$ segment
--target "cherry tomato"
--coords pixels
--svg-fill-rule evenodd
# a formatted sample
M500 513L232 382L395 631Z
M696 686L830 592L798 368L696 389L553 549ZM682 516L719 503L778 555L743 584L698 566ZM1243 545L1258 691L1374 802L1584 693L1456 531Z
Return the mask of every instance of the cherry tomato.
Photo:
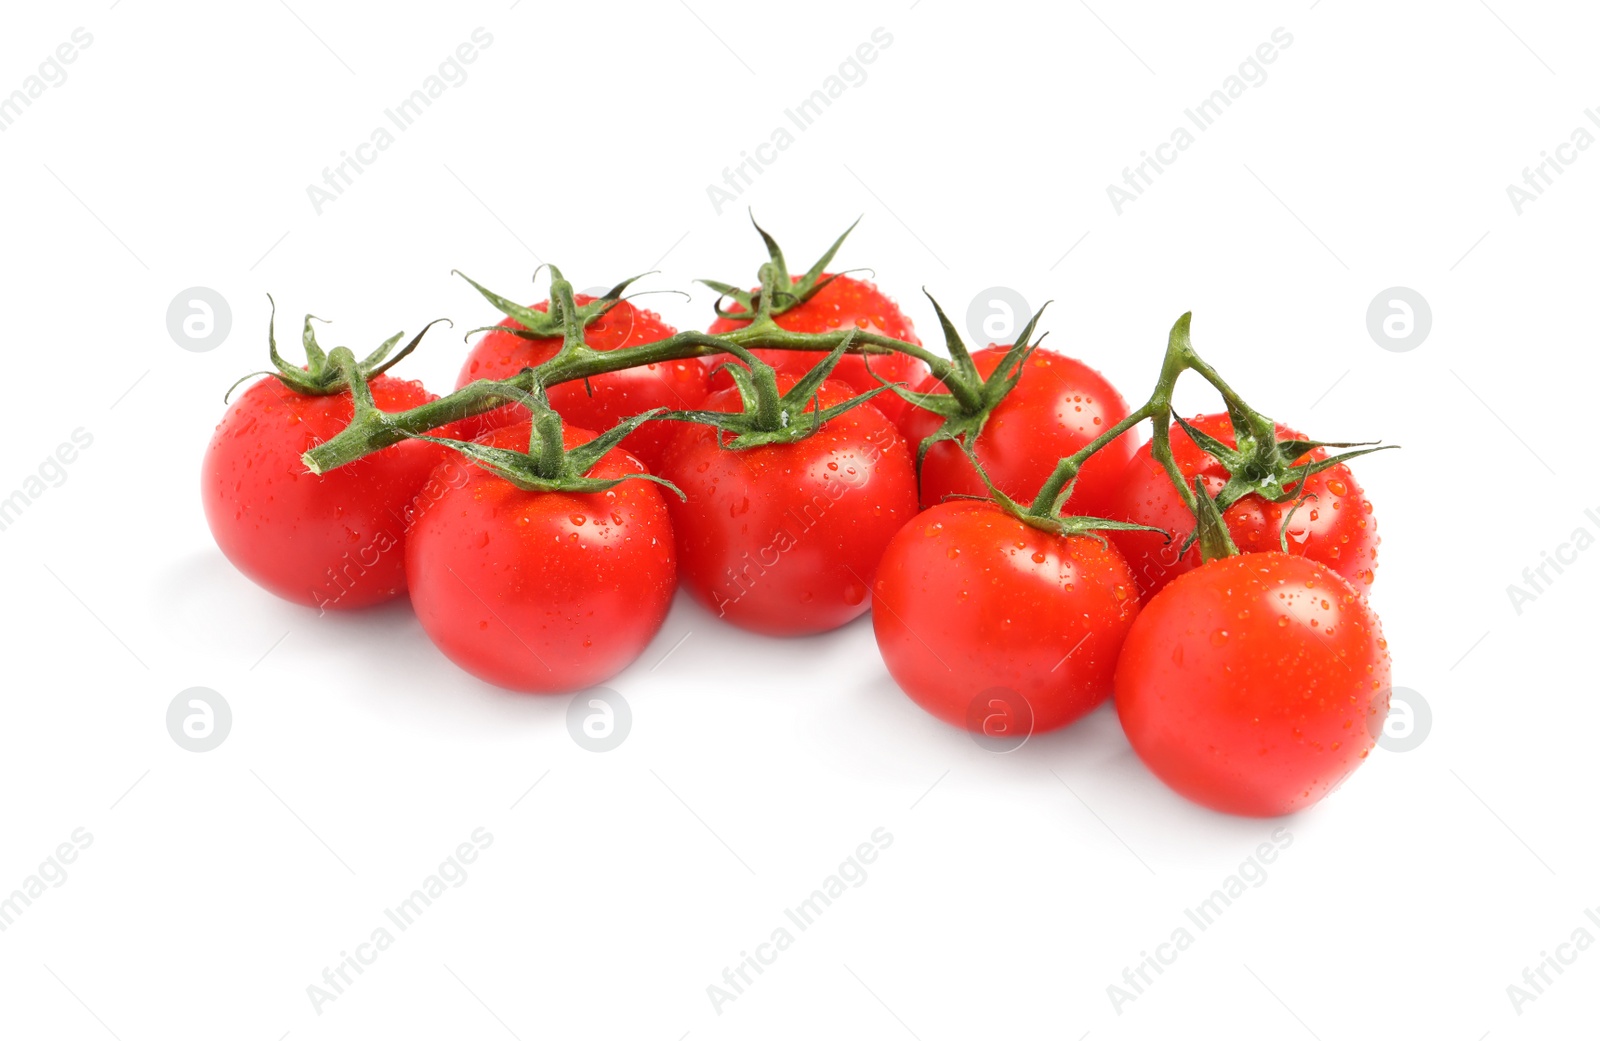
M676 557L670 520L657 485L632 479L600 493L528 492L485 470L468 464L465 480L449 483L445 493L419 511L406 551L406 569L417 616L432 641L456 664L486 682L517 691L556 692L583 689L615 675L638 657L662 625L676 588ZM588 475L605 480L645 470L640 462L619 448L607 453ZM493 430L483 442L523 452L528 448L528 423ZM568 425L563 438L568 449L592 439L594 434Z
M549 403L566 421L584 429L607 430L627 418L657 407L682 410L700 408L708 392L706 370L697 358L635 367L547 388ZM562 344L561 338L528 339L505 330L524 328L509 316L473 346L456 381L458 389L478 379L503 380L552 358ZM585 328L585 345L599 352L664 340L676 332L655 313L635 307L624 299ZM624 448L654 469L679 425L668 420L644 424L621 443ZM516 405L509 405L474 418L472 432L479 433L527 419L528 411ZM594 300L591 296L577 295L574 302L581 306ZM548 311L548 300L532 306L534 310Z
M229 408L210 441L202 464L202 497L207 520L217 544L229 561L250 579L283 599L328 610L367 607L405 594L404 549L408 525L429 474L452 453L441 446L416 440L401 442L323 475L311 475L299 458L307 450L341 432L354 415L350 392L311 396L291 390L274 376L253 383ZM375 404L384 411L402 411L436 399L419 384L380 375L369 381Z
M1251 493L1224 510L1224 520L1237 547L1247 553L1281 551L1280 533L1289 510L1295 510L1287 534L1288 553L1322 562L1363 590L1373 582L1379 538L1371 504L1344 463L1314 474L1306 483L1304 503L1274 503ZM1161 528L1173 535L1170 542L1154 532L1118 531L1107 533L1130 564L1146 600L1178 575L1200 566L1198 544L1179 556L1182 545L1194 528L1194 519L1160 464L1152 459L1148 443L1137 451L1127 467L1106 516ZM1172 424L1170 442L1175 463L1188 482L1203 476L1208 493L1214 496L1227 481L1227 472L1214 456L1200 448L1180 426ZM1199 416L1190 421L1195 428L1232 447L1237 441L1226 413ZM1279 423L1278 440L1304 440L1300 434ZM1327 458L1319 448L1294 462Z
M905 525L885 549L874 587L873 627L890 674L914 701L941 720L995 737L1018 736L1055 729L1075 721L1110 696L1118 652L1139 610L1137 588L1126 564L1109 544L1085 535L1059 535L1027 525L988 501L956 500L931 508Z
M865 612L878 559L891 537L917 510L912 458L892 425L868 402L826 422L820 431L800 441L730 451L712 428L698 427L682 432L668 452L662 474L687 493L687 503L668 496L677 534L684 586L711 610L738 627L773 635L801 635L834 629ZM817 394L824 409L849 399L854 389L826 379ZM710 410L736 411L740 404L736 389L714 392L706 403ZM786 392L796 378L779 374L778 387Z
M1165 590L1146 603L1123 646L1115 678L1117 712L1134 751L1164 783L1191 800L1220 811L1247 816L1275 816L1293 812L1322 799L1369 755L1388 709L1391 664L1377 617L1353 585L1311 559L1266 552L1216 560L1177 577Z
M1101 374L1080 361L1040 348L1023 364L1023 374L1006 398L994 408L974 446L976 456L995 485L1018 502L1030 503L1061 458L1085 446L1127 416L1129 410L1122 396ZM1132 430L1097 452L1081 470L1066 512L1084 516L1102 516L1136 443ZM959 445L948 441L934 444L924 457L921 473L921 503L926 509L954 494L987 497L988 491ZM919 408L908 406L898 423L912 451L941 425L943 417ZM1010 348L993 345L972 355L980 374L988 378ZM943 385L930 375L916 390L920 392L942 392Z
M921 346L910 321L894 302L872 283L844 275L822 275L830 280L807 301L776 316L774 320L780 328L797 333L827 333L856 328ZM925 363L903 354L869 356L850 354L841 359L829 377L852 386L859 395L881 386L872 373L891 383L903 383L912 388L929 374ZM781 373L800 377L826 357L826 351L796 351L760 349L751 352ZM889 391L872 400L875 407L894 422L903 409L904 401ZM707 330L718 335L749 325L748 320L719 317ZM721 390L732 386L731 376L713 376L712 389ZM705 359L711 369L729 361L729 357L719 356ZM740 311L744 308L735 302L728 310Z

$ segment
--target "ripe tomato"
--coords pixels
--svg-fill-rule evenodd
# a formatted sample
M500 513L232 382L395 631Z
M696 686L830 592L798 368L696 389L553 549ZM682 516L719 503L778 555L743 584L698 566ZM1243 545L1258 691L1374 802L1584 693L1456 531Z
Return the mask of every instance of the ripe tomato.
M1023 374L1007 396L993 409L973 449L994 485L1021 503L1030 503L1061 458L1082 448L1129 414L1123 396L1099 373L1082 362L1041 348L1034 351L1023 365ZM1101 516L1137 442L1131 430L1096 453L1081 470L1066 512L1077 515ZM921 503L926 509L955 494L987 497L988 491L959 445L947 441L934 444L924 457L921 473ZM898 423L912 451L942 424L940 415L909 405ZM972 355L980 374L987 379L1011 348L993 345ZM942 392L941 382L930 376L916 389L920 392Z
M910 321L895 303L872 283L843 275L823 277L831 280L805 302L774 317L779 328L798 333L830 333L853 327L921 346ZM914 387L930 373L922 361L901 354L885 355L845 355L829 376L865 394L881 385L870 373L875 373L885 381ZM825 358L828 352L757 349L751 352L781 373L800 377ZM883 393L871 403L893 422L903 410L904 401L892 393ZM748 320L719 317L707 330L718 336L748 325ZM730 376L714 376L711 389L720 390L733 386ZM723 355L704 359L712 369L731 359ZM743 311L741 304L735 303L728 310ZM792 276L791 281L800 282L800 276Z
M281 598L327 610L365 607L405 594L404 551L407 528L429 474L452 454L445 447L421 441L404 441L320 476L308 473L299 456L342 431L354 415L350 392L311 396L290 389L274 376L255 381L230 407L210 440L202 465L202 497L207 520L217 544L229 561L250 579ZM418 383L379 375L368 382L376 405L384 411L401 411L436 399Z
M905 525L885 549L874 587L873 627L890 674L914 701L941 720L995 737L1048 731L1073 722L1109 697L1119 650L1139 610L1137 588L1126 564L1109 544L1089 536L1056 534L1027 525L989 501L957 500L933 507Z
M1313 475L1306 482L1307 499L1296 510L1294 502L1274 503L1251 493L1224 510L1224 520L1237 547L1247 553L1281 551L1280 535L1286 514L1295 509L1287 534L1288 552L1324 563L1361 590L1373 582L1379 538L1371 503L1343 463ZM1117 531L1107 533L1130 564L1147 600L1177 576L1201 565L1198 544L1178 553L1194 527L1194 519L1158 461L1152 459L1148 443L1137 451L1127 467L1106 516L1161 528L1173 536L1169 543L1155 532ZM1178 424L1172 424L1170 442L1175 463L1188 482L1203 476L1208 494L1215 496L1229 476L1216 457L1200 448ZM1232 447L1237 441L1227 414L1202 415L1190 421L1196 429ZM1278 440L1304 440L1303 436L1279 423L1276 428ZM1317 448L1294 462L1326 458L1326 452Z
M670 520L657 486L642 480L626 481L600 493L530 492L470 463L466 475L420 511L407 546L406 569L417 617L433 642L456 664L486 682L517 691L556 692L582 689L615 675L639 656L662 625L676 588L676 557ZM645 470L641 463L619 448L609 451L588 474L606 480ZM529 430L524 422L492 432L481 440L497 447L527 451ZM568 425L562 438L568 449L594 438L594 434Z
M685 410L701 407L708 391L705 370L697 358L635 367L547 388L549 403L566 421L589 430L608 430L626 418L658 407ZM528 339L506 330L524 328L509 316L472 347L457 379L457 390L478 379L503 380L552 358L561 346L561 338ZM585 328L585 345L599 352L664 340L676 332L655 313L635 307L624 299ZM622 446L654 469L679 424L667 420L644 424L623 441ZM476 433L525 420L529 413L519 405L509 405L474 418ZM594 298L578 294L574 299L578 307L591 302ZM533 310L548 311L548 300L534 305Z
M1322 799L1369 755L1388 709L1391 664L1377 617L1355 587L1313 560L1266 551L1215 560L1180 576L1144 606L1124 644L1115 679L1117 712L1133 749L1157 776L1183 796L1216 810L1250 817L1288 814Z
M668 452L662 475L687 493L687 502L668 497L677 534L684 586L715 613L741 628L774 635L811 634L836 628L867 611L870 587L883 547L917 509L912 457L892 425L868 402L826 422L820 431L800 441L729 450L723 447L732 436L701 425L682 432ZM825 380L816 395L824 409L848 400L856 391L846 384ZM714 392L705 404L709 410L736 411L741 403L736 389ZM796 383L794 376L778 375L778 388L785 391Z

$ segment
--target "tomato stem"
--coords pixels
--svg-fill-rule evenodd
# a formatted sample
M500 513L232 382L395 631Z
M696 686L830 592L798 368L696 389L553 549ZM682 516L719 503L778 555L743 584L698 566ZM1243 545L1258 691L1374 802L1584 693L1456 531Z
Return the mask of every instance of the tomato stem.
M303 455L303 462L312 473L324 473L408 438L507 404L503 389L508 385L524 391L570 382L641 366L725 354L737 354L737 348L830 352L846 342L848 353L885 355L899 352L922 360L941 380L954 371L951 362L918 345L858 329L815 334L794 333L779 328L768 319L720 336L691 330L651 343L610 351L566 350L537 367L525 370L494 386L482 380L416 408L352 422L344 431Z

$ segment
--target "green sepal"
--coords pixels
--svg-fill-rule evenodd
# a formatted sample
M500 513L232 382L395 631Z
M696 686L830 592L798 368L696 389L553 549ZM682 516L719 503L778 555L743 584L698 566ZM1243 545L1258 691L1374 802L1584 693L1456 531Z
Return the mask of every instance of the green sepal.
M1162 534L1169 542L1171 537L1164 529L1132 522L1088 516L1067 515L1063 512L1076 484L1075 478L1065 486L1045 511L1039 510L1037 504L1030 506L1019 503L994 484L969 444L961 441L960 446L989 492L988 500L993 502L1009 515L1029 526L1061 536L1089 536L1106 546L1107 540L1098 532L1107 531L1147 531ZM958 495L954 498L983 499L977 496Z
M549 339L563 336L566 326L565 319L556 303L555 281L563 281L559 268L552 265L540 265L550 267L552 274L550 305L543 311L521 305L488 289L457 269L452 272L465 280L501 313L517 322L523 328L513 329L497 325L472 329L465 334L468 338L480 332L497 331L529 339ZM646 272L623 280L605 292L603 296L582 305L573 304L580 327L586 327L599 319L620 302L627 289L639 279L655 272Z
M922 440L917 447L916 462L919 474L927 453L934 444L947 440L970 444L980 435L993 409L1010 393L1022 376L1023 366L1040 343L1031 339L1048 303L1033 314L1001 361L986 379L980 375L975 362L954 325L935 298L924 289L924 293L935 309L955 371L944 379L946 386L958 384L977 405L969 409L954 394L946 392L917 392L875 378L911 405L944 417L944 421L935 432Z
M437 319L427 324L392 358L389 354L405 334L401 331L386 340L363 360L357 362L348 348L339 347L325 352L318 343L312 323L325 321L307 313L303 323L302 342L307 361L303 367L288 362L278 352L275 336L275 302L269 293L269 356L273 369L250 374L235 382L224 399L241 383L256 375L272 375L295 393L311 396L334 395L354 386L352 376L358 376L362 391L366 393L366 381L384 373L416 349L429 329L440 322L451 324L448 319Z
M414 438L448 446L475 464L525 491L587 493L606 491L627 480L643 479L667 488L684 500L686 495L673 483L649 473L637 473L607 480L587 476L603 457L642 424L666 415L666 409L654 409L627 419L603 433L571 449L564 448L561 418L549 405L542 386L528 393L513 385L481 381L483 394L504 394L508 399L522 403L532 414L529 449L525 452L431 435L418 435Z
M775 239L756 222L752 211L751 220L767 249L770 258L762 267L762 289L752 292L727 283L708 279L696 280L720 293L714 308L718 318L751 321L764 311L768 317L776 316L801 305L812 298L839 274L823 276L825 267L831 263L847 237L859 223L860 217L848 227L798 280L792 280L782 251ZM721 304L725 298L738 304L741 310L725 309Z
M1215 497L1218 510L1225 510L1246 496L1254 494L1274 503L1282 503L1295 498L1307 478L1352 459L1375 452L1398 447L1370 442L1328 442L1303 439L1277 440L1274 423L1259 414L1230 408L1230 419L1235 425L1236 446L1231 446L1197 429L1174 410L1172 416L1177 425L1204 451L1215 457L1230 477ZM1301 464L1291 462L1318 448L1349 448L1354 450ZM1264 438L1260 432L1263 426L1272 433Z
M744 364L725 363L717 368L731 376L741 400L741 411L730 413L701 410L683 410L667 412L666 418L714 427L720 434L731 433L735 436L722 446L731 450L743 450L765 445L798 442L815 434L825 424L890 388L886 384L823 409L816 397L821 385L852 345L856 331L850 329L824 359L818 362L786 392L779 392L774 368L737 344L727 343L727 351Z
M1197 476L1194 481L1196 504L1195 508L1196 524L1195 535L1200 544L1202 560L1207 562L1217 559L1239 555L1239 551L1232 539L1217 503L1206 490L1204 478Z

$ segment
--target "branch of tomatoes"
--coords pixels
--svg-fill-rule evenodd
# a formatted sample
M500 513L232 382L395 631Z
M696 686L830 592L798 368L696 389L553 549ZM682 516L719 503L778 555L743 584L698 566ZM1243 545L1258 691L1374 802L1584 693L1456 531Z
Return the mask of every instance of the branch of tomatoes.
M982 376L950 320L930 295L947 343L948 359L915 343L860 328L818 333L795 332L780 327L775 317L817 293L835 277L823 274L854 224L802 275L792 277L777 242L757 224L770 258L759 269L759 288L747 292L721 282L702 280L734 303L717 314L749 323L720 333L685 331L651 342L604 351L587 347L582 330L617 305L635 278L625 279L599 299L577 304L572 284L552 264L550 299L544 310L524 307L462 276L515 324L510 332L531 339L561 336L562 347L542 363L500 380L479 380L443 397L400 412L359 409L343 431L305 453L301 462L313 473L325 473L409 438L427 438L432 430L521 401L542 396L548 387L638 367L717 355L728 355L727 371L741 391L749 421L731 447L802 436L821 421L788 428L770 368L751 355L760 350L820 352L826 356L801 383L805 392L827 375L843 354L908 356L924 364L943 387L943 393L920 392L873 377L911 405L940 417L939 428L916 447L919 467L930 446L948 439L969 454L995 408L1013 391L1037 345L1031 338L1041 315L1033 316L989 376ZM1206 559L1235 554L1225 526L1210 521L1250 493L1277 504L1297 499L1311 475L1376 449L1368 443L1323 442L1279 437L1275 422L1250 406L1191 346L1189 313L1172 327L1157 383L1148 400L1076 452L1063 458L1026 506L997 495L1004 509L1033 526L1055 528L1066 517L1075 480L1088 460L1144 421L1152 422L1150 450L1196 522L1182 549L1199 540ZM1172 411L1172 395L1180 375L1195 371L1222 395L1235 438L1231 446L1193 427ZM1219 461L1229 477L1210 502L1204 487L1192 486L1174 458L1171 441L1173 423ZM669 418L729 427L739 425L728 416L676 411ZM866 395L827 410L831 416L866 399ZM1324 448L1352 449L1330 457Z

